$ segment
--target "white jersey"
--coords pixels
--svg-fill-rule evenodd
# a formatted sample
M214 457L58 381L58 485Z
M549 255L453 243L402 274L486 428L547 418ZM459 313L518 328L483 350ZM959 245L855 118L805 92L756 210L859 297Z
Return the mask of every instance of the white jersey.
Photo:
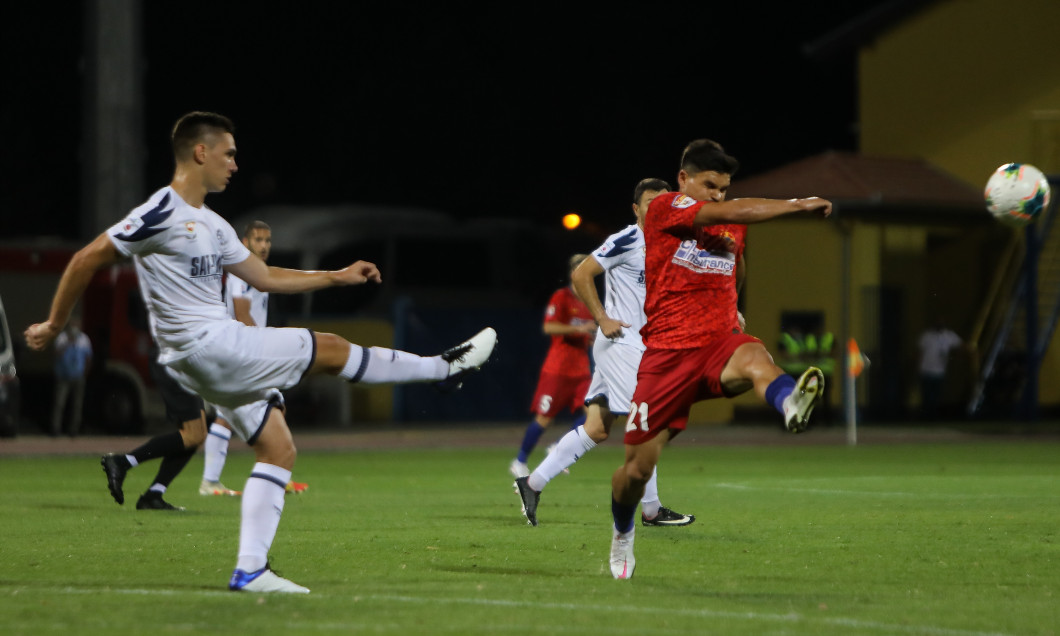
M237 298L242 298L250 302L250 315L256 326L262 327L266 326L267 321L269 296L268 292L262 292L230 273L226 273L226 301L230 317L236 318L233 301Z
M151 332L160 349L159 362L163 364L185 357L203 345L211 324L230 319L222 293L222 265L243 262L251 254L228 222L205 206L200 209L188 204L169 186L157 191L144 203L106 232L120 254L133 257L144 302L149 312Z
M645 243L643 231L634 224L611 236L591 254L606 272L606 299L604 305L605 312L610 318L627 323L632 326L622 328L622 335L615 342L636 347L639 352L645 349L639 332L646 322L644 307L646 294L645 271ZM597 338L604 338L601 332Z

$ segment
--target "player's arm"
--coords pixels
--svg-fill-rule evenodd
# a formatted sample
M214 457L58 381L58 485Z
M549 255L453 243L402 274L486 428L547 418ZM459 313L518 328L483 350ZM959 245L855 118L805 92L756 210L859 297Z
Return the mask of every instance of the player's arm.
M26 343L31 349L40 351L53 341L66 325L74 306L84 292L95 273L99 270L118 262L122 257L108 235L104 233L74 254L63 273L53 298L49 315L46 321L32 325L24 332Z
M831 214L832 205L830 201L816 197L784 200L757 198L745 198L719 202L705 202L696 212L692 224L699 226L718 224L751 224L763 222L785 215L804 212L814 213L822 217L827 217Z
M245 325L253 327L257 326L251 315L251 301L244 297L232 297L234 318Z
M620 337L622 333L622 327L629 327L630 324L610 318L607 314L599 296L595 282L595 278L606 271L594 257L590 256L583 261L572 273L571 278L573 287L576 294L586 306L605 337L610 338Z
M251 254L243 262L224 265L224 269L231 272L241 279L260 291L271 293L303 293L338 286L357 285L369 282L381 283L381 275L376 265L365 261L358 261L340 270L324 271L307 271L268 266L257 255Z

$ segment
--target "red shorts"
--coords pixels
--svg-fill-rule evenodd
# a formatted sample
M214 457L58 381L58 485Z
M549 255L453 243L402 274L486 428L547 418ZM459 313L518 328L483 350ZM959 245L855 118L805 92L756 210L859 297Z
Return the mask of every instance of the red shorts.
M530 408L532 413L548 417L554 417L565 409L574 412L584 405L584 400L590 386L591 376L571 377L541 372L535 395Z
M647 349L642 358L638 372L637 384L632 401L633 407L626 425L625 444L636 445L646 442L665 429L673 429L673 434L685 429L691 407L695 402L721 397L728 397L721 384L720 376L725 366L737 348L746 343L760 343L758 339L740 332L710 341L707 345L696 349Z

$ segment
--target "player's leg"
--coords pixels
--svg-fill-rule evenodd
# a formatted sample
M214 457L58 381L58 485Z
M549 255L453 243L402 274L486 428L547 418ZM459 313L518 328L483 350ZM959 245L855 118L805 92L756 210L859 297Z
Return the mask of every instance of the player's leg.
M541 370L529 410L533 415L525 430L518 449L516 457L511 461L509 468L510 474L517 479L521 477L527 477L530 473L527 461L530 454L544 432L561 409L561 404L554 396L555 392L560 389L560 383L556 376L549 374Z
M576 462L585 454L607 438L614 416L608 409L606 405L594 402L587 408L587 416L583 424L565 434L556 444L553 449L532 473L528 478L529 485L538 492L542 491L551 480Z
M53 398L53 405L50 429L49 434L53 436L57 436L61 434L63 420L67 399L70 389L70 382L65 380L57 379L55 383Z
M604 406L594 403L589 406L587 417L584 424L566 433L546 456L540 465L528 476L517 477L515 485L521 500L522 511L531 526L538 525L536 513L541 492L550 480L575 463L579 458L597 445L593 438L593 432L601 441L606 438L611 422L614 418Z
M157 473L148 489L139 498L135 507L139 510L184 510L183 506L175 506L164 500L163 496L172 482L186 466L197 451L197 446L183 448L179 451L174 450L163 456ZM181 432L205 430L205 422L201 410L199 416L182 422ZM195 433L186 437L181 436L185 443L190 439L198 439L200 435Z
M211 406L210 411L207 415L208 431L203 447L204 455L204 465L202 479L199 489L199 494L209 496L238 496L240 492L227 488L220 480L225 465L232 432L230 424L216 412L216 408Z
M71 437L76 437L80 432L82 421L82 416L86 381L83 376L72 381L71 394L71 406L70 425L66 433Z
M549 414L553 409L550 395L543 396L550 401L545 405L548 410L536 412L524 431L517 454L509 466L509 470L513 477L519 478L528 476L530 472L527 462L530 455L544 433L551 425L554 420L555 413Z
M309 590L277 575L269 569L268 554L277 531L285 502L285 486L289 482L297 453L290 431L278 402L274 400L266 405L239 408L236 425L243 426L255 416L254 409L267 409L263 427L248 436L256 455L256 462L243 490L239 547L237 563L228 587L235 591L305 593Z
M636 563L634 553L635 524L634 517L638 503L644 493L644 487L654 471L662 448L669 436L668 431L663 431L642 443L634 445L627 444L625 463L612 475L612 515L613 519L610 564L612 574L615 579L627 579L633 576Z
M824 375L817 367L808 367L797 380L775 364L772 357L760 341L742 343L736 347L723 369L719 379L728 395L735 395L753 388L758 396L773 407L783 416L786 428L793 432L800 432L808 426L811 413L823 394L824 384Z
M612 477L612 529L611 571L614 578L631 578L634 569L633 544L635 530L634 519L638 503L644 496L646 486L654 473L662 449L671 438L685 428L692 403L699 399L702 380L703 359L693 351L648 350L643 355L638 368L637 383L631 402L631 411L626 423L625 437L626 455L624 464L616 470Z
M640 502L642 526L686 526L692 524L695 520L695 515L680 513L661 505L658 489L658 466L656 466L649 481L645 485L645 492Z
M152 362L151 371L166 408L167 421L179 425L180 430L155 436L142 445L125 454L106 454L100 460L107 477L109 490L117 503L124 504L123 484L127 471L146 461L162 458L165 466L161 466L152 485L156 494L148 497L142 505L147 509L174 509L168 504L163 505L161 495L172 480L186 465L198 447L205 440L206 430L202 399L181 386L161 365ZM141 509L141 501L136 506ZM167 464L166 458L172 458Z
M442 388L457 387L467 373L476 371L487 362L496 344L496 332L491 328L487 328L466 341L438 355L432 356L421 356L407 352L379 347L365 347L351 343L334 334L314 333L316 353L308 373L325 373L339 376L349 381L364 384L427 382L445 383Z
M181 386L164 368L159 368L155 376L156 382L166 407L167 419L171 422L179 422L180 428L178 434L181 441L181 449L177 449L176 444L164 454L157 473L148 489L137 501L137 510L180 510L184 509L164 501L163 496L172 482L183 470L206 439L207 424L205 418L205 406L202 399Z

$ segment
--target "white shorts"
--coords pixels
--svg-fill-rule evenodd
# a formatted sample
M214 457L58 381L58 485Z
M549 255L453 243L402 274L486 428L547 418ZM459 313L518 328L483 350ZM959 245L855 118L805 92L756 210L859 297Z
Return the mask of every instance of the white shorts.
M586 406L593 402L599 402L615 414L627 414L629 410L637 380L637 372L643 352L639 348L597 336L593 348L595 367L590 387L585 399Z
M294 328L249 327L235 320L217 324L198 349L189 355L170 363L167 370L183 386L218 407L219 414L232 425L233 431L249 443L253 443L272 408L284 406L280 391L298 385L315 359L316 347L315 339L311 330Z

